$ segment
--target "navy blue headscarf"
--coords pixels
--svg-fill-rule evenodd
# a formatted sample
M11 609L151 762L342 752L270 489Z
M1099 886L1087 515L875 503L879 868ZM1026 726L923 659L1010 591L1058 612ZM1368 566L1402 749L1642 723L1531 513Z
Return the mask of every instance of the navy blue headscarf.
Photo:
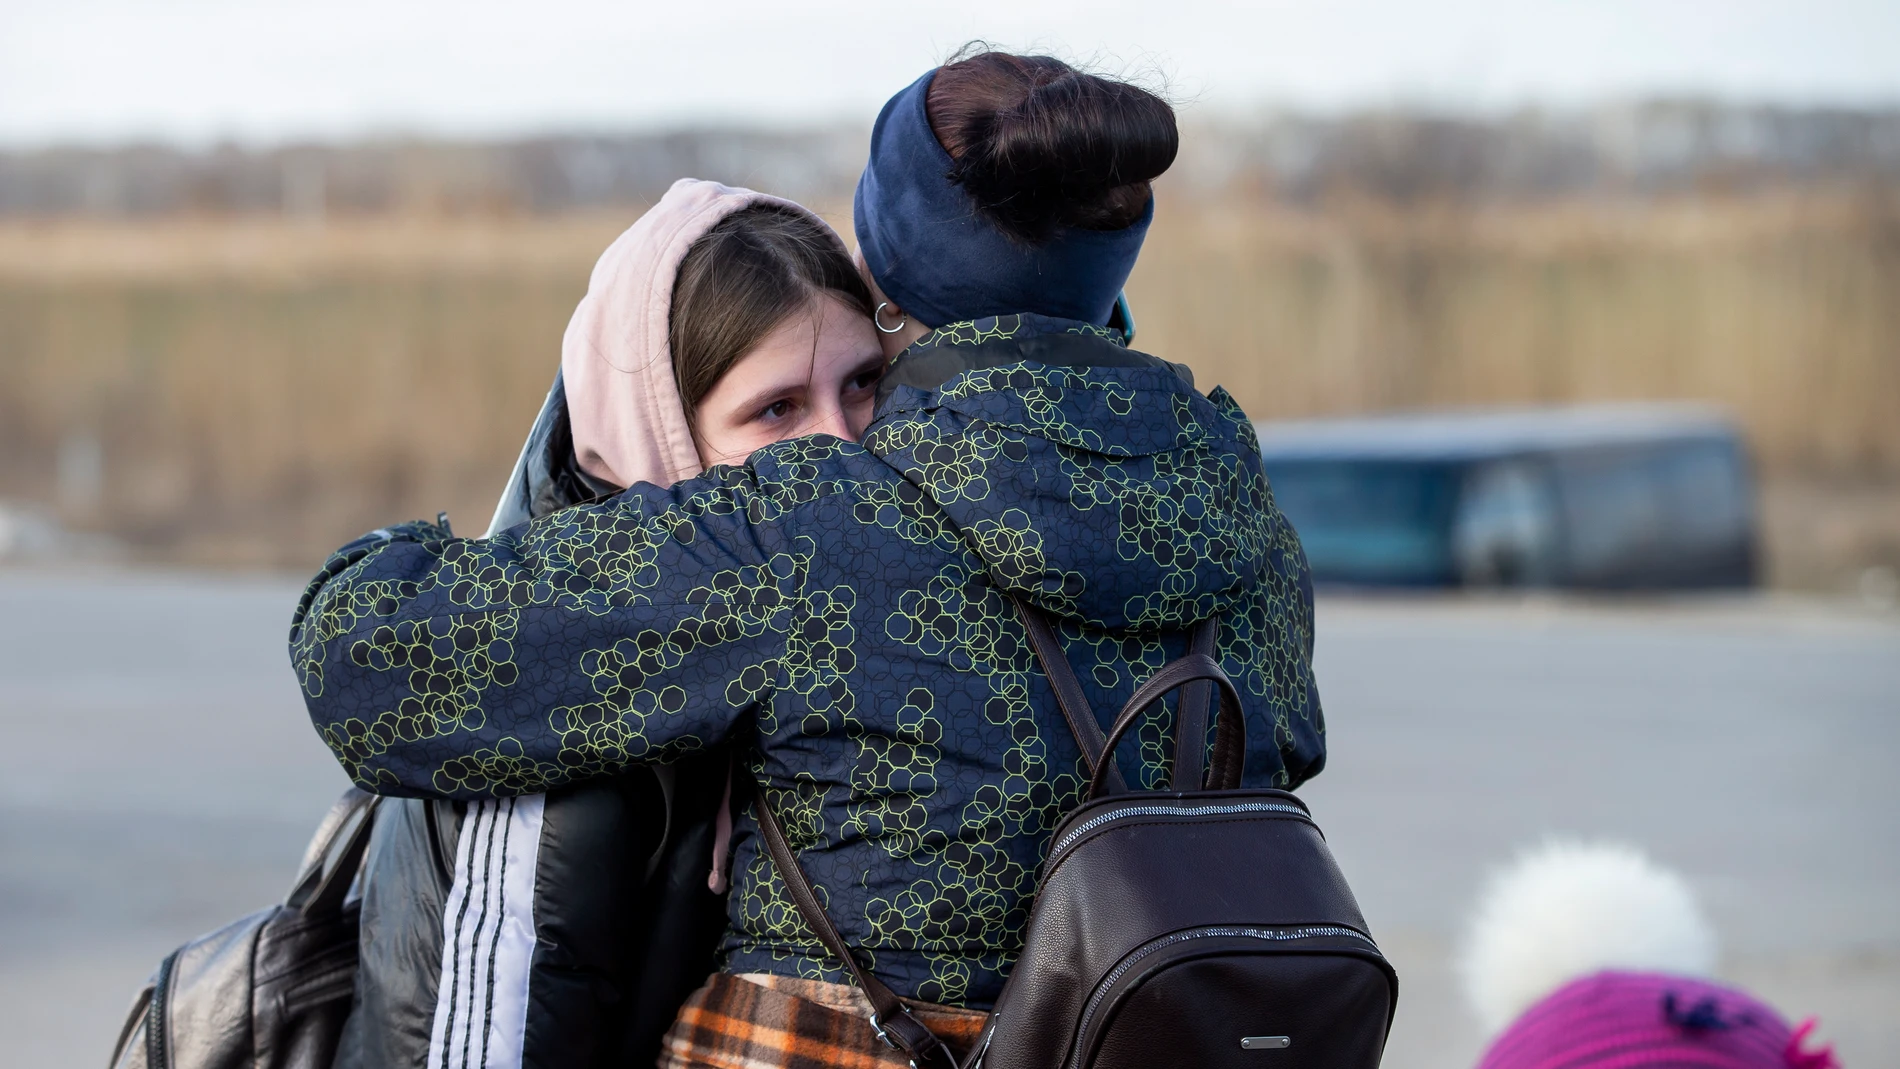
M930 128L925 103L934 69L886 102L873 128L869 161L855 192L855 232L867 266L882 292L915 321L933 327L994 315L1029 312L1105 325L1136 260L1154 213L1152 199L1139 219L1120 230L1059 229L1051 240L1033 247L1012 240L980 213L972 197L948 178L955 164Z

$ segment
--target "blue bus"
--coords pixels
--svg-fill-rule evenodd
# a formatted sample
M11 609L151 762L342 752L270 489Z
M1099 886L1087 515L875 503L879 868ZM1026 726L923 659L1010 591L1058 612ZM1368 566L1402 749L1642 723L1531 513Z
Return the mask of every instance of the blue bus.
M1751 462L1737 424L1718 408L1676 404L1622 404L1436 412L1256 424L1274 497L1297 530L1319 583L1393 587L1497 586L1635 590L1748 587L1758 580L1756 506Z

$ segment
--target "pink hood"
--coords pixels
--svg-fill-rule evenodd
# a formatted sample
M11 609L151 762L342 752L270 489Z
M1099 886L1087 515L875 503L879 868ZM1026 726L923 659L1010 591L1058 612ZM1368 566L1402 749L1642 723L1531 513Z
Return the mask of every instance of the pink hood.
M668 336L671 298L679 266L692 244L728 215L757 203L771 203L810 215L801 205L754 191L691 178L676 181L663 198L610 245L596 264L586 293L570 321L563 339L562 368L577 460L586 472L622 487L642 482L666 486L702 472L672 367Z

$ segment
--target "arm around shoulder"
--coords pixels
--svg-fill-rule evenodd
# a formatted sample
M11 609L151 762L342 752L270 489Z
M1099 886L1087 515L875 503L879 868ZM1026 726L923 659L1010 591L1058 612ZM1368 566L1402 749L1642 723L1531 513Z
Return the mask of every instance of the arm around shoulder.
M742 714L770 697L804 571L796 545L775 550L750 523L744 499L748 478L731 474L692 480L669 491L643 485L608 501L566 509L489 539L458 539L434 524L415 522L375 531L341 548L311 582L293 620L290 652L314 726L358 786L382 794L467 798L539 792L565 783L613 774L631 763L661 761L718 740Z

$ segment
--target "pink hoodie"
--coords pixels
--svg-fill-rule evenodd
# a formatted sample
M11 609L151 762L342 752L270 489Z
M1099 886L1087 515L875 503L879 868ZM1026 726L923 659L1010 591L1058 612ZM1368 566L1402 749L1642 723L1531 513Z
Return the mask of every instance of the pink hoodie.
M624 487L640 481L665 487L703 472L674 375L668 337L671 297L680 264L692 244L728 215L754 204L769 203L810 214L796 203L746 189L690 178L676 181L660 201L613 242L601 256L563 338L562 367L576 455L585 472Z

